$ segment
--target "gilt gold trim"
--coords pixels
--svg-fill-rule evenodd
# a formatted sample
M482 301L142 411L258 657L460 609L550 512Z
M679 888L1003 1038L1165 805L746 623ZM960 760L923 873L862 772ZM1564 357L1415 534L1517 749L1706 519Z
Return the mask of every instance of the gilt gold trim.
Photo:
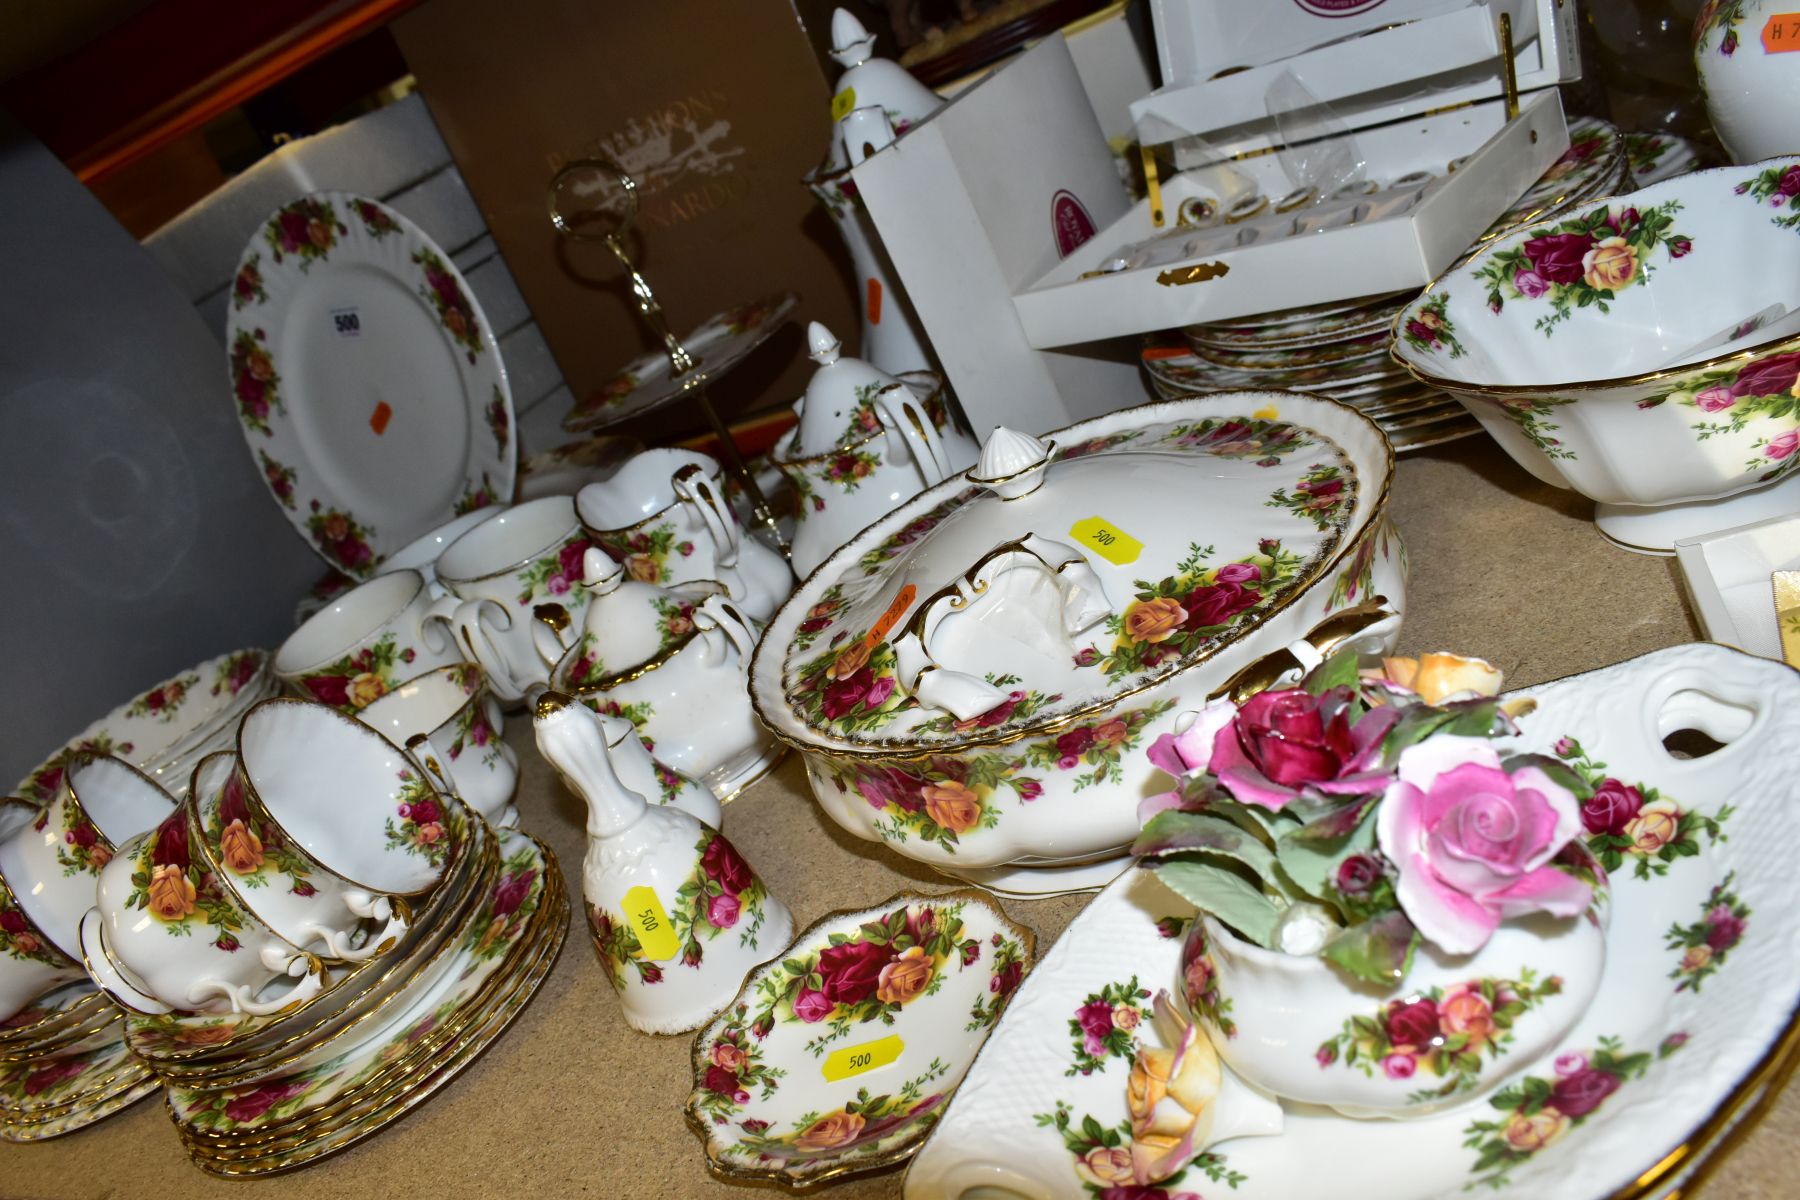
M1196 264L1192 266L1166 269L1157 275L1156 280L1159 285L1167 287L1180 286L1204 282L1223 277L1230 272L1230 265L1222 261Z
M691 1077L696 1081L683 1106L689 1128L701 1139L710 1174L726 1183L783 1187L792 1190L807 1190L857 1175L885 1169L909 1160L921 1148L934 1125L886 1151L806 1175L790 1175L779 1168L754 1169L726 1162L714 1152L711 1133L716 1127L698 1112L709 1037L724 1016L752 994L753 981L771 968L779 969L781 953L750 971L736 994L694 1033L690 1056ZM902 890L875 904L834 910L819 917L792 940L784 954L824 936L833 925L856 919L866 919L902 906L956 902L980 905L1021 944L1024 970L1007 1003L1008 1008L1037 964L1037 938L1034 930L1011 919L994 895L969 886L940 892ZM982 1038L964 1071L964 1079L997 1027L998 1023ZM952 1088L943 1098L946 1112L957 1088Z
M1193 409L1217 407L1221 400L1238 400L1243 397L1273 398L1279 403L1330 406L1372 435L1376 451L1369 466L1380 468L1381 482L1371 495L1360 525L1343 529L1335 546L1315 559L1309 572L1301 575L1252 623L1226 631L1205 650L1127 688L1114 691L1034 724L954 741L883 742L864 745L826 745L805 738L827 736L812 728L787 704L787 714L805 733L789 732L765 710L757 680L763 654L777 657L775 687L786 704L785 668L792 644L775 645L768 635L760 640L751 666L749 695L755 715L774 737L806 755L836 762L865 764L962 753L1049 736L1127 701L1164 687L1185 672L1203 666L1240 641L1264 629L1270 620L1300 601L1347 560L1364 538L1374 536L1389 518L1386 513L1393 483L1396 459L1392 445L1370 417L1347 404L1324 397L1274 389L1248 390L1175 400L1151 401L1051 431L1064 436L1088 426L1120 426L1087 434L1093 438L1128 431L1120 422L1130 419L1137 430L1162 421L1176 422L1196 416ZM944 504L965 481L959 475L916 496L896 513L920 504L925 512ZM845 547L815 570L817 579ZM923 503L941 488L947 493L930 505ZM1332 441L1316 429L1302 425L1314 437ZM853 568L855 559L845 559L840 574ZM895 513L876 524L895 522Z

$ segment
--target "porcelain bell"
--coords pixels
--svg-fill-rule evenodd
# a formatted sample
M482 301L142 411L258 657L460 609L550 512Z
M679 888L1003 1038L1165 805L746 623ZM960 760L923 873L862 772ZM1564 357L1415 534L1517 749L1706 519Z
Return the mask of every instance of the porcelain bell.
M536 702L534 726L540 752L588 807L588 850L582 866L583 891L591 929L607 974L618 991L628 1024L643 1032L673 1034L697 1028L733 1000L747 972L786 945L793 933L791 914L719 831L678 806L658 806L622 779L601 723L570 697L549 691Z

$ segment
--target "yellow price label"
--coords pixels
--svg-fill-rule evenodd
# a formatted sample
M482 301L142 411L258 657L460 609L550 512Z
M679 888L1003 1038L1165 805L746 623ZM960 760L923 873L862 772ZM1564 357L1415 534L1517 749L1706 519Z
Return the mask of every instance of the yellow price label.
M623 898L628 923L636 933L646 960L658 962L671 960L679 954L680 944L666 911L655 891L648 886L640 885L627 890Z
M833 120L841 120L855 108L856 97L854 88L846 88L835 95L831 102L831 115Z
M1069 534L1078 541L1092 548L1103 557L1115 565L1126 565L1138 560L1144 544L1101 516L1092 516L1074 523Z
M877 1040L839 1049L828 1056L821 1065L823 1077L831 1083L881 1068L895 1062L904 1051L904 1043L898 1035L889 1035Z

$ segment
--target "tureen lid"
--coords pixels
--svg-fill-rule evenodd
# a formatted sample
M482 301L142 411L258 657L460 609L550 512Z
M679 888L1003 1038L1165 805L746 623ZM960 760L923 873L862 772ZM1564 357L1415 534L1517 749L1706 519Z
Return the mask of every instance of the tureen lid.
M1368 418L1337 402L1285 392L1237 392L1131 408L1037 437L998 428L974 468L922 493L858 535L814 572L772 620L752 666L752 691L759 713L776 734L801 747L874 754L911 754L1014 739L1091 713L1200 661L1241 638L1326 573L1385 504L1392 452Z
M856 109L877 109L885 113L895 135L901 134L944 105L945 100L916 79L899 64L874 55L875 38L854 15L842 8L833 13L831 57L845 70L838 80L832 102L832 114L836 122L824 170L839 172L850 164L845 152L843 122Z
M799 455L819 455L867 438L882 427L874 402L878 393L900 382L862 359L841 355L841 344L832 331L816 320L808 325L809 355L818 366L806 387L794 449Z

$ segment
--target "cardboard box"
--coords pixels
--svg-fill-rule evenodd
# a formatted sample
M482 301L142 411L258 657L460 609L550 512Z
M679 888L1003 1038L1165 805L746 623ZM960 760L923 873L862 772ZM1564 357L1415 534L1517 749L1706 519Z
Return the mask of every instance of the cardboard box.
M1510 122L1499 99L1354 135L1375 179L1392 179L1420 169L1440 176L1410 209L1394 215L1310 234L1262 237L1248 246L1220 246L1237 235L1234 226L1216 226L1171 243L1176 249L1169 259L1114 273L1089 275L1122 250L1162 232L1151 223L1149 201L1142 202L1014 297L1030 345L1048 348L1321 302L1423 287L1452 262L1568 148L1568 137L1558 94L1553 90L1533 95ZM1231 164L1254 178L1263 196L1281 197L1296 187L1273 154ZM1179 177L1165 190L1164 207L1172 215L1182 194ZM1469 155L1453 174L1445 174L1449 161ZM1306 219L1306 210L1273 221ZM1199 251L1191 256L1181 252L1184 244Z
M1249 4L1236 0L1150 0L1164 83L1199 83L1226 69L1259 66L1327 43L1398 23L1439 14L1466 4L1467 0L1287 0Z
M398 19L392 27L440 129L567 381L577 396L590 391L652 345L616 260L601 246L562 243L547 221L544 194L551 176L568 161L605 150L639 178L643 198L634 254L679 336L725 308L787 289L801 293L799 319L710 390L722 414L794 400L810 374L800 332L805 319L817 319L842 332L857 327L847 257L827 216L799 180L822 154L830 127L828 83L787 0L746 0L728 5L689 0L587 6L532 0L496 6L483 0L433 0ZM632 433L655 438L692 431L702 420L693 405L677 403L633 422Z
M1774 571L1800 569L1800 514L1778 517L1675 542L1675 552L1686 588L1706 638L1764 657L1782 659L1782 653L1771 579Z
M1047 39L962 93L903 137L852 169L853 178L953 387L979 436L1001 424L1035 433L1147 399L1130 345L1046 353L1029 343L1011 298L1090 237L1125 214L1131 204L1066 43L1058 36Z
M1157 146L1190 134L1202 135L1214 153L1235 157L1277 144L1280 136L1268 117L1268 88L1285 72L1291 72L1315 99L1331 106L1331 115L1350 129L1365 128L1451 106L1503 95L1498 18L1503 12L1511 18L1516 78L1523 94L1580 78L1578 6L1565 0L1460 0L1456 7L1249 68L1214 76L1242 64L1215 46L1197 66L1198 79L1173 79L1165 72L1164 86L1130 105L1142 142ZM1202 152L1176 144L1176 167L1196 165ZM1383 25L1401 18L1385 3L1374 12L1386 15ZM1257 5L1257 9L1287 9L1298 4ZM1224 5L1235 15L1241 5Z

